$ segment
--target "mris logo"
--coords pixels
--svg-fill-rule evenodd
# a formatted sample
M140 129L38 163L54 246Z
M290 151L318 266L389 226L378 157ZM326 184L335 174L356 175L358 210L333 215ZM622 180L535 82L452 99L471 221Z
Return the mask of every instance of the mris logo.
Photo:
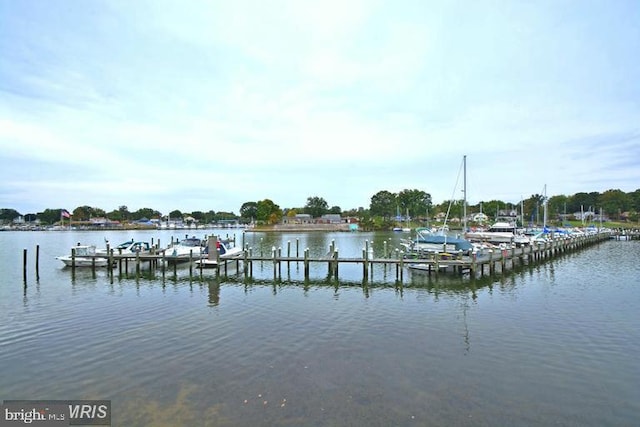
M0 407L0 427L21 426L27 425L41 427L68 426L79 425L88 426L92 425L111 426L111 402L107 400L55 400L41 401L29 400L25 401L5 400Z

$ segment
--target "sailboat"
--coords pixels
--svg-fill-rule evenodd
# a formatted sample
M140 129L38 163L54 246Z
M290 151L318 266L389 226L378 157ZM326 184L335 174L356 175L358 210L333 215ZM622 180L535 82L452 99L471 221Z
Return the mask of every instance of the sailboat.
M409 232L412 230L408 227L409 218L408 211L408 207L407 209L407 215L405 219L406 223L407 221L407 226L405 227L396 226L393 229L394 232ZM402 218L400 214L400 209L398 205L397 206L396 219L398 222L402 220Z
M409 226L409 212L407 207L406 216L406 226L402 228L402 231L405 232L410 232L411 230L411 228Z
M453 253L466 255L473 251L474 247L469 241L463 238L450 236L447 233L448 228L447 223L454 197L450 201L449 205L443 226L436 231L425 227L416 228L416 238L411 240L405 240L401 243L410 257L420 257L425 254L432 253L443 254L451 254ZM464 202L463 215L466 217L466 154L463 158L464 177ZM414 266L410 265L409 268L421 268L418 266ZM464 220L464 227L466 230L466 218ZM458 184L456 180L456 188ZM454 187L454 195L456 190Z

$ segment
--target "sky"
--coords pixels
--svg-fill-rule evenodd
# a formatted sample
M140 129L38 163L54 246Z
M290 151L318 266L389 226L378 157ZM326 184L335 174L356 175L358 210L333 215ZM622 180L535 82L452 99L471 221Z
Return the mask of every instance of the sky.
M173 210L239 212L242 203L269 199L283 208L303 207L309 197L321 197L344 210L369 206L372 196L380 191L422 190L430 194L434 203L463 198L462 158L466 156L466 199L471 204L493 200L516 202L536 194L561 195L618 189L628 193L640 188L640 1L580 1L298 0L251 1L77 0L0 0L0 208L12 208L23 214L85 205L110 211L124 205L131 211L149 207L165 214Z

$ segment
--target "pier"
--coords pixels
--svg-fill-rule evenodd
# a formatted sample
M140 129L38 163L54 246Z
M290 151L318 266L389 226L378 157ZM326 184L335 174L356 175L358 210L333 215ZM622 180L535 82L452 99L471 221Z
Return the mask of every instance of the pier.
M310 264L315 263L326 264L328 276L338 278L340 264L357 264L362 266L363 280L367 281L374 265L381 265L394 268L396 281L402 281L405 268L417 269L436 275L446 273L479 275L503 273L516 266L541 262L551 259L565 253L582 249L609 239L609 233L598 233L571 238L560 238L547 242L500 250L495 250L469 256L454 254L432 253L423 258L408 258L401 250L385 251L386 258L370 258L367 241L361 257L341 258L337 249L332 245L324 258L309 258L309 249L305 249L303 257L291 256L289 246L287 255L283 257L281 248L273 249L269 256L254 256L251 249L244 251L243 262L245 278L252 277L253 262L273 263L273 279L281 279L282 264L300 263L304 265L304 274L305 280L309 279Z
M546 242L505 249L486 250L472 255L433 253L418 257L410 257L400 250L389 248L385 240L382 257L374 258L370 249L369 242L365 241L361 257L340 257L339 250L332 241L326 256L311 258L309 248L300 251L299 242L296 242L293 255L291 242L287 242L287 246L284 253L282 248L272 248L267 254L262 247L257 255L247 244L237 256L230 258L221 257L219 251L213 251L205 268L203 262L198 266L194 263L202 258L198 255L192 255L188 261L189 276L205 274L203 270L208 270L217 276L228 275L229 271L244 275L245 279L253 278L254 265L258 263L263 268L265 263L272 266L274 280L281 280L283 263L287 268L292 264L302 265L305 280L310 279L311 264L326 264L327 276L338 279L341 265L352 264L361 266L363 281L367 281L372 274L375 266L383 266L395 271L395 280L402 283L406 269L419 270L431 275L452 274L479 276L501 274L518 266L534 264L614 238L613 233L594 233L568 238L556 238ZM163 249L153 247L150 253L118 254L111 251L109 257L110 275L128 273L133 266L138 276L143 268L161 270L163 278L169 269L177 276L177 266L168 263ZM105 256L95 256L94 259L103 259ZM73 273L77 267L72 264L71 269ZM95 263L91 268L95 271Z

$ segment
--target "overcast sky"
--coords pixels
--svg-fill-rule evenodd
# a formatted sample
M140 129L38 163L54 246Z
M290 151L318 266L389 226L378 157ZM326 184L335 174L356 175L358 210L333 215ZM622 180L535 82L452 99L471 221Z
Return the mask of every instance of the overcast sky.
M636 1L427 1L324 0L320 1L164 1L0 0L0 208L13 208L22 213L87 205L110 211L126 204L130 211L150 207L166 214L171 210L238 211L243 202L269 198L283 208L304 206L308 197L318 196L343 209L368 207L372 196L382 190L420 189L431 194L435 203L462 196L462 177L456 186L463 155L467 155L467 199L471 204L495 199L516 202L547 190L547 196L617 189L629 192L640 188L640 3Z

